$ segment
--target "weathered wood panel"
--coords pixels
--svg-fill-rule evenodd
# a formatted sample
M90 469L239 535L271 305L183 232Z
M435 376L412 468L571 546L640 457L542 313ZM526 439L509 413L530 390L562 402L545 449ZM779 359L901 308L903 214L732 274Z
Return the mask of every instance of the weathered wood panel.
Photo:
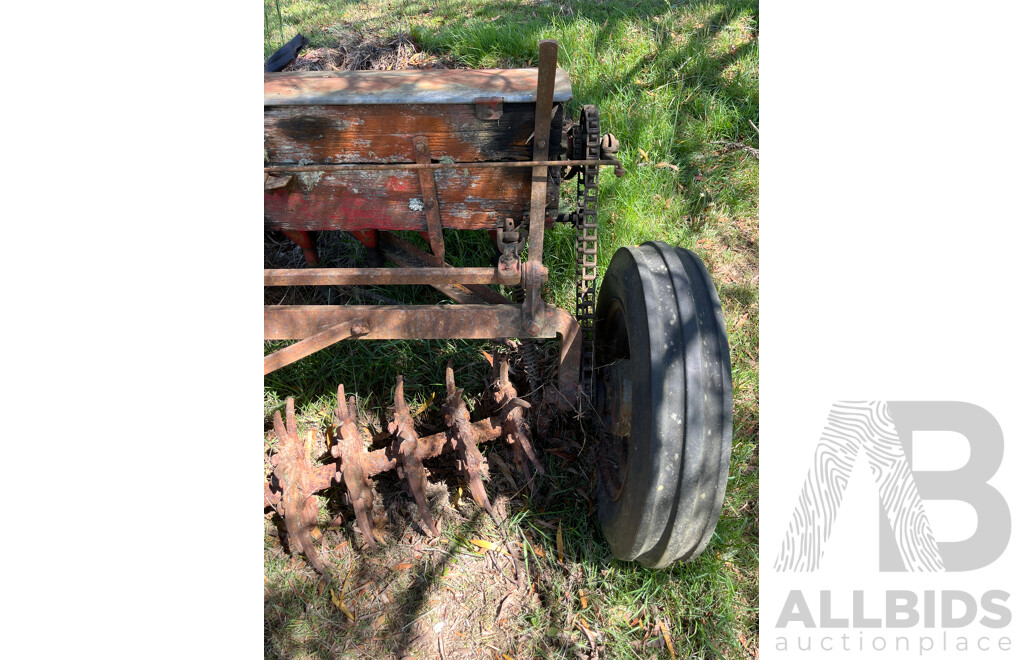
M534 123L534 105L524 104L504 104L502 116L496 120L478 119L473 104L445 105L349 105L327 106L278 106L265 108L265 151L267 161L276 164L305 162L316 163L414 163L412 139L420 134L427 137L432 159L450 158L457 162L516 160L528 160L532 155L528 140L532 134ZM557 158L562 115L560 104L552 128L550 158Z
M305 105L396 104L423 103L446 104L469 103L480 97L501 97L510 102L536 102L538 68L520 69L360 71L331 71L272 73L265 74L265 105ZM554 102L566 102L573 96L566 71L557 68L555 75Z
M360 171L297 174L286 187L266 192L264 199L265 224L276 228L302 230L322 230L341 229L352 231L367 229L413 230L424 231L427 226L417 171ZM443 227L465 229L494 229L502 227L505 216L520 219L528 212L531 169L521 168L441 169L433 171Z

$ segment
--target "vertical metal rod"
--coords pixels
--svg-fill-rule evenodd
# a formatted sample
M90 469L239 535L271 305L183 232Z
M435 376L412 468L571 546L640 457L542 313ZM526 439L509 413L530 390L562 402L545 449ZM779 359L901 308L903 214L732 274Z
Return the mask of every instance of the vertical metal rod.
M429 240L430 245L436 265L440 266L444 263L445 251L438 200L433 172L428 169L419 169L418 174L425 210ZM418 164L430 164L431 158L428 141L425 136L415 136L414 141L414 158Z
M541 40L539 46L540 53L538 69L538 81L535 116L534 143L534 161L542 161L548 158L554 87L557 62L558 44L553 40ZM532 182L529 227L529 260L541 263L542 257L547 185L547 166L534 166L532 170Z

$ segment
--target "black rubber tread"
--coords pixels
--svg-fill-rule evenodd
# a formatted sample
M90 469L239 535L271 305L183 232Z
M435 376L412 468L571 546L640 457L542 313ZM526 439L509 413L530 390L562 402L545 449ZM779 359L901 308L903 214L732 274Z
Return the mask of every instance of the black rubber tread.
M606 271L597 302L598 361L606 363L614 357L608 352L614 330L604 321L614 305L621 306L628 335L628 347L632 380L632 420L625 480L621 496L613 502L603 482L598 489L598 518L615 557L661 568L677 560L691 560L701 553L713 534L723 501L731 451L732 421L731 371L724 322L715 286L699 259L690 251L650 241L638 247L619 248Z

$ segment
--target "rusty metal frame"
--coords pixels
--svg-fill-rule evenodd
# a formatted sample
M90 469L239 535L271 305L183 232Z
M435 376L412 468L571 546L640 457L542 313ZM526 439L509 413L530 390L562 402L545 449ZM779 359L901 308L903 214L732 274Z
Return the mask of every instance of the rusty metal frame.
M521 276L518 270L505 271L499 268L473 267L405 267L401 268L320 268L264 269L264 286L330 285L339 286L363 285L368 286L458 284L502 285L513 286L521 283Z
M433 163L427 138L421 135L412 137L414 163L395 163L312 165L265 165L264 173L324 172L354 170L417 170L424 204L431 255L388 232L380 232L380 248L399 268L301 269L265 269L264 286L313 285L431 285L461 304L450 305L371 306L343 305L266 306L264 310L264 339L276 340L295 339L302 340L265 358L265 374L335 342L350 339L500 339L512 337L561 338L556 398L557 407L567 411L578 407L581 336L577 322L567 311L545 304L540 293L549 273L542 263L548 187L548 167L614 165L616 161L548 161L558 46L553 40L540 41L532 161ZM442 224L432 170L458 167L532 167L530 205L526 224L529 259L524 264L516 251L506 255L496 268L454 268L445 264ZM524 296L522 304L513 303L487 285L522 285ZM407 434L403 450L413 478L417 478L412 447L424 441ZM464 443L465 458L472 464L472 447ZM493 102L492 114L500 113L500 104ZM461 419L452 399L452 416ZM355 483L357 474L345 476ZM507 382L507 364L502 375Z
M264 337L272 340L305 339L342 323L360 324L367 330L358 339L494 339L529 336L523 324L522 309L519 304L404 305L274 305L264 307ZM533 320L538 324L537 338L554 338L557 333L556 307L546 306L544 313Z
M536 159L528 161L469 161L448 163L361 163L322 164L312 165L286 164L267 165L262 168L265 173L336 172L340 171L389 170L451 169L480 168L564 167L579 166L605 167L609 166L621 167L619 160L552 160ZM284 184L274 185L280 187Z
M355 339L500 339L510 337L560 338L558 385L560 396L558 404L561 409L572 409L577 402L581 339L577 322L566 310L545 304L543 312L534 318L538 332L532 336L523 325L522 306L515 304L457 304L453 305L329 305L277 305L264 307L264 338L272 340L307 339L344 324L359 325L364 332L350 335Z

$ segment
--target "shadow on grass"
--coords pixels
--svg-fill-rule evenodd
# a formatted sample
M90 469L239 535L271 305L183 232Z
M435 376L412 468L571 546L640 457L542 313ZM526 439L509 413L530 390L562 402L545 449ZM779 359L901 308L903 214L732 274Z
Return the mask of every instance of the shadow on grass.
M330 602L330 591L341 592L346 575L334 575L321 581L311 577L301 581L290 575L284 575L285 585L266 590L264 604L265 657L294 657L301 653L314 657L333 658L336 654L372 642L383 642L389 654L404 658L421 638L413 624L430 612L425 609L429 596L437 589L437 583L459 556L440 547L430 548L424 545L422 558L414 561L411 548L407 561L413 566L404 568L414 575L408 587L399 593L387 596L397 600L396 606L389 608L384 626L378 625L377 617L382 616L380 609L369 612L354 611L355 621L350 621L344 613ZM361 583L369 581L371 588L383 593L395 578L395 569L380 562L392 548L380 548L376 552L354 550L357 540L348 529L349 568L344 571L362 582L349 584L350 593L356 591ZM476 538L486 514L477 510L470 518L447 533L467 538ZM307 631L302 630L307 617L315 617L320 625ZM336 635L325 638L320 627L325 627Z

